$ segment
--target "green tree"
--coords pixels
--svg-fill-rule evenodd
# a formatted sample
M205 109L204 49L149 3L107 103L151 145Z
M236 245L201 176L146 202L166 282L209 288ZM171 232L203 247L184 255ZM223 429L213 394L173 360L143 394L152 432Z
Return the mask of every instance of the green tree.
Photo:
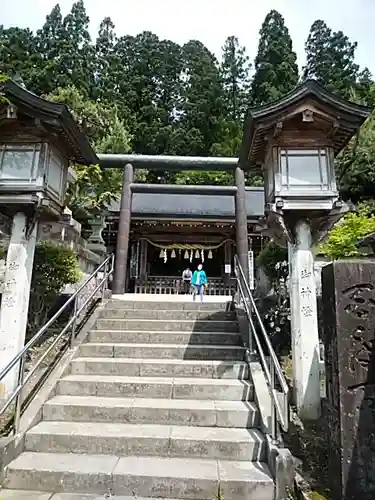
M6 81L8 77L7 76L7 75L0 74L0 104L2 103L6 103L8 102L3 90L2 86Z
M292 40L283 18L280 13L275 10L271 10L267 15L262 25L259 35L260 35L257 55L254 62L255 72L251 88L251 93L252 105L261 105L276 100L291 90L297 85L299 76L298 75L297 56L292 47Z
M175 174L174 179L175 184L202 185L233 185L234 181L233 172L225 172L195 171L182 171Z
M222 49L222 61L220 67L223 89L223 108L224 112L222 116L219 120L219 125L215 140L211 147L211 154L217 156L234 156L238 155L242 139L243 129L243 122L249 103L249 99L250 79L249 74L251 66L244 47L240 46L238 39L233 36L227 38ZM229 180L227 175L225 181Z
M319 247L319 252L334 260L356 257L361 255L359 250L356 245L359 239L375 231L375 217L367 206L363 206L356 212L348 213L330 232L326 241Z
M90 37L88 29L89 20L82 0L73 3L71 11L63 18L58 3L47 16L43 27L37 31L36 42L40 60L36 74L33 89L38 93L49 93L58 87L64 87L70 85L74 85L88 96L92 90L93 80L94 49L90 41Z
M243 121L245 115L249 104L250 77L249 75L251 67L245 48L239 44L238 38L234 36L230 36L226 40L222 49L222 62L220 68L223 80L224 96L224 107L226 115L230 117L234 122Z
M119 117L115 106L109 106L89 100L72 85L65 88L60 88L45 97L49 100L67 104L81 129L88 137L96 153L123 153L129 151L131 138L124 123ZM68 200L70 208L74 211L74 216L80 220L84 220L91 214L103 211L113 199L117 199L121 191L123 175L120 169L103 169L98 165L91 165L87 166L75 165L77 178L70 190Z
M117 59L117 64L115 80L122 103L120 107L127 106L134 117L131 127L133 138L133 148L136 153L151 154L160 154L170 150L169 146L171 126L174 120L174 114L180 94L180 76L182 65L180 47L175 43L165 40L160 40L154 33L144 32L134 37L128 36L119 38L115 48Z
M184 73L182 74L184 85L181 104L178 110L181 114L180 123L184 133L189 135L190 143L186 150L186 143L180 144L180 150L175 152L182 154L210 155L213 143L215 143L220 131L221 119L224 115L224 94L221 76L216 58L200 41L192 40L183 46Z
M316 20L311 27L309 35L305 44L306 60L306 65L303 70L305 78L314 78L325 87L340 96L346 98L350 98L350 92L356 85L359 67L355 62L355 53L357 46L357 42L351 42L349 38L341 31L334 32L321 20Z
M91 91L93 83L94 47L92 46L89 31L89 18L87 15L83 0L79 0L73 4L70 13L63 19L64 37L64 42L62 56L62 65L70 77L70 82L81 91L89 95Z
M116 72L118 61L115 50L115 47L117 39L115 31L115 25L109 17L105 17L100 24L98 35L95 46L95 66L94 70L95 86L93 89L93 94L95 98L99 98L105 102L115 102L118 98L115 81Z
M375 113L373 113L361 128L358 133L349 143L339 155L336 159L336 170L341 196L346 200L350 200L356 203L362 200L375 199ZM365 102L375 109L375 84L371 84L368 88L365 93L363 88L356 92L352 90L351 99L356 102Z
M181 77L183 84L180 103L176 110L177 119L173 126L171 150L172 154L210 156L221 142L221 136L223 128L223 119L225 115L225 103L223 81L218 62L213 54L199 41L193 40L185 44L182 49L184 70ZM195 184L233 184L233 175L229 173L205 172L176 172L171 182Z
M32 32L28 29L21 29L17 27L13 27L6 29L0 25L0 71L10 77L20 76L28 88L31 88L34 72L34 67L39 60L39 56L36 50L35 38Z
M374 81L370 71L367 67L358 74L356 88L356 93L361 102L368 105L373 106L375 104L374 100L375 96L373 91Z

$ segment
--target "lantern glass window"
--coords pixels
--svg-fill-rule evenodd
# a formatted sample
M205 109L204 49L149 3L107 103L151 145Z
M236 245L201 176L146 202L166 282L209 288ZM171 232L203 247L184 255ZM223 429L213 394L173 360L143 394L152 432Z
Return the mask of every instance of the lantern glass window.
M48 164L47 185L54 193L60 197L62 193L62 185L64 170L64 165L62 160L57 155L54 151L50 150L49 155Z
M20 145L21 144L10 144L6 145L0 146L0 179L3 181L9 181L13 183L19 181L23 183L31 182L35 181L37 177L40 154L41 148L41 144Z
M281 190L321 190L325 191L330 189L331 182L330 180L328 155L326 149L306 150L290 150L284 149L280 151Z

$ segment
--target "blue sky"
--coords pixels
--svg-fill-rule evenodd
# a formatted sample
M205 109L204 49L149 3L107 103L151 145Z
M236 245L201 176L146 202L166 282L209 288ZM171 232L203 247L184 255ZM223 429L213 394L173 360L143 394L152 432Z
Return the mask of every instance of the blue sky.
M91 21L91 33L94 38L100 22L105 16L110 16L116 25L117 35L136 34L145 30L153 31L160 37L183 43L191 39L199 39L219 57L225 37L235 34L246 47L252 60L256 54L259 29L266 14L272 8L279 10L284 17L294 42L294 48L298 55L300 66L304 61L304 43L312 22L317 19L324 19L333 30L341 30L353 40L358 41L357 62L361 67L368 66L375 75L375 59L374 55L375 37L375 0L263 0L259 1L249 0L104 0L85 0L86 8ZM57 2L53 0L18 0L13 2L3 0L0 22L6 26L29 27L34 30L41 27L47 14ZM59 0L64 15L70 10L73 0Z

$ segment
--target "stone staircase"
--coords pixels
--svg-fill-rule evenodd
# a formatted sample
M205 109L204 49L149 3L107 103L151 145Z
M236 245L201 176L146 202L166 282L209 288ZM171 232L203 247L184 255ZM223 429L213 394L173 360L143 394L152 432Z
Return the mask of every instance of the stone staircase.
M129 302L112 300L107 303L85 343L79 346L77 357L71 362L70 373L59 380L55 395L44 404L42 421L27 433L24 451L8 466L4 488L11 489L76 494L71 496L58 496L59 499L90 499L117 497L153 497L209 500L223 496L225 500L272 500L274 496L274 483L266 463L266 446L264 437L258 429L259 413L253 398L253 388L250 381L236 321L231 312L227 312L225 303ZM10 496L11 492L3 490L0 495L3 499L24 497ZM92 494L86 497L77 494Z

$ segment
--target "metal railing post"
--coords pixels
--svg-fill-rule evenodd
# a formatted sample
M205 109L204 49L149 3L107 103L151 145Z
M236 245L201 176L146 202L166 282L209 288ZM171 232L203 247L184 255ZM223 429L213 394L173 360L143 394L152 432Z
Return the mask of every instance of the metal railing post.
M73 347L74 342L77 323L77 319L78 303L78 294L74 302L73 315L73 319L70 337L70 347Z
M26 354L25 352L20 361L19 371L18 374L17 387L20 389L16 397L15 408L14 424L13 429L15 435L17 435L19 431L20 422L21 414L22 399L23 391L23 383L25 368L26 358Z
M102 288L101 291L101 297L102 301L104 300L105 296L105 292L108 287L107 286L108 277L107 276L107 262L104 267L103 278Z
M252 323L250 320L249 325L249 336L248 343L250 355L254 353L253 348L253 336ZM250 317L251 319L252 310L251 306L250 301L249 301L248 305Z
M256 352L259 357L267 383L269 393L271 402L271 418L269 424L270 427L269 432L271 439L277 442L279 435L279 426L287 433L289 425L289 409L288 400L289 388L277 357L265 328L243 271L237 256L235 256L234 261L235 265L234 267L239 295L239 304L244 304L244 308L249 322L249 335L251 335L251 342L249 337L249 352L253 350L253 345L256 349ZM284 400L283 408L276 390L276 380L280 385ZM268 352L268 356L265 355L261 337ZM254 324L256 319L259 330Z
M277 440L277 421L276 408L273 400L271 397L271 436L272 440L276 442ZM274 365L272 361L270 361L270 366L271 384L271 388L275 396L276 397L277 397L275 389L275 370Z

